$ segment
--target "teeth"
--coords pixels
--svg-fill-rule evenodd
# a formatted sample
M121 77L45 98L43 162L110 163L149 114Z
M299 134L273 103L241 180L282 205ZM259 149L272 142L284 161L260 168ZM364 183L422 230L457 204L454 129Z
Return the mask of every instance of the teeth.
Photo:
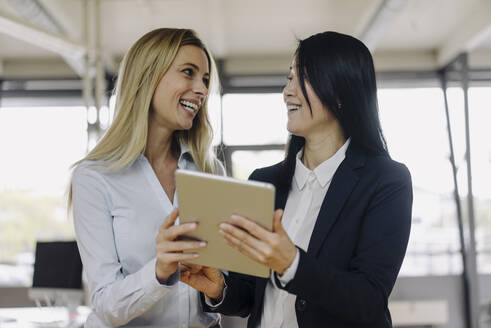
M287 105L287 109L290 111L292 110L296 110L300 109L300 106L296 105Z
M187 101L181 100L180 103L185 109L193 113L197 111L199 106L193 103Z

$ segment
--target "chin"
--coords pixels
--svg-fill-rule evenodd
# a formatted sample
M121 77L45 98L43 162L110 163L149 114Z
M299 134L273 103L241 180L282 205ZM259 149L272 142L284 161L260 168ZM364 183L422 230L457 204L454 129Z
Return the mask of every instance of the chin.
M290 134L298 136L303 136L300 129L299 129L293 125L289 124L287 124L287 130Z
M193 121L188 121L190 122L184 121L186 122L181 122L180 126L180 130L188 130L192 128L193 126Z

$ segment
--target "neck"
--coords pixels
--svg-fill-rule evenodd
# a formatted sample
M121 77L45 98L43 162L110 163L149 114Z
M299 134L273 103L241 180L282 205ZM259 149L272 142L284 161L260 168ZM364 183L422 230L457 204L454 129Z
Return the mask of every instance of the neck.
M173 132L165 127L160 126L156 124L153 120L149 120L149 125L148 129L147 142L145 151L145 155L153 167L159 166L158 163L162 163L176 158L172 152L172 142Z
M346 139L340 127L337 129L329 129L328 132L317 135L305 136L305 143L303 155L303 162L305 166L311 170L315 169L319 165L334 155L345 143Z

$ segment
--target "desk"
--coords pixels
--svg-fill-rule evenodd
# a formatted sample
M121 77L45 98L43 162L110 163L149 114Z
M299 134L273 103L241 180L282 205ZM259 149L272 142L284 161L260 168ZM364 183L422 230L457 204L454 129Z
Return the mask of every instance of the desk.
M90 308L83 306L78 306L76 312L71 314L69 312L65 307L43 307L10 308L0 308L0 328L73 328L78 328L83 326L90 312Z
M77 328L82 327L87 318L90 313L90 308L80 305L77 309L78 314L70 324L69 314L66 308L60 307L26 308L0 308L0 328ZM443 300L437 300L435 301L390 301L389 306L394 327L403 326L407 327L414 326L426 326L431 327L448 323L448 309L447 302Z

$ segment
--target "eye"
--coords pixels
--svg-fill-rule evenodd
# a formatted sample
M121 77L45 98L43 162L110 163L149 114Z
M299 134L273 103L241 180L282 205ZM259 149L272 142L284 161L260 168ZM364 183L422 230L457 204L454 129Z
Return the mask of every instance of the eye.
M209 78L203 78L203 82L208 89L209 86L209 82L210 82Z
M189 68L185 68L187 69L183 69L182 72L187 75L190 76L192 76L194 72L193 69Z

